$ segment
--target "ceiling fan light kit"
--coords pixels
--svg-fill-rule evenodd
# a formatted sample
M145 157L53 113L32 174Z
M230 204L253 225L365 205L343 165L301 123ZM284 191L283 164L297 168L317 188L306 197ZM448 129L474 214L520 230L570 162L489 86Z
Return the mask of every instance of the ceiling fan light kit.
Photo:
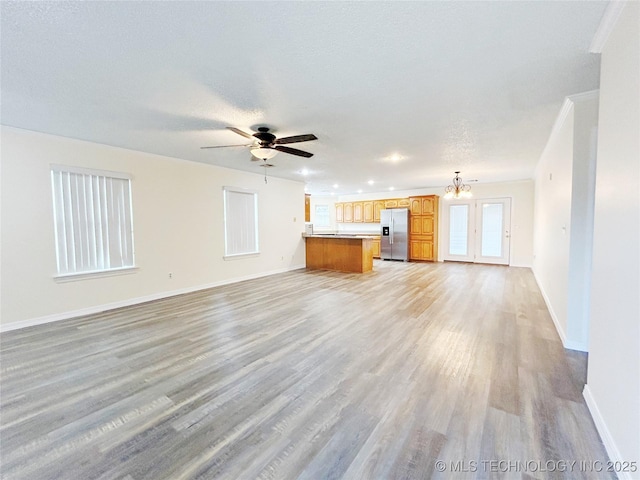
M277 150L270 148L261 147L251 148L251 154L258 159L266 160L273 158L277 154Z

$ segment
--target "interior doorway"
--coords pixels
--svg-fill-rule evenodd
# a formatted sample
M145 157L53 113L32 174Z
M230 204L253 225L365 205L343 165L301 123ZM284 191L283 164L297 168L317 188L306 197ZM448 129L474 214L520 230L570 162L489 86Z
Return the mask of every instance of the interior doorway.
M445 203L443 219L443 227L445 234L445 246L443 259L449 261L457 261L504 265L509 265L510 257L511 205L511 198L497 198L493 199L482 199L472 200L468 199L454 200Z

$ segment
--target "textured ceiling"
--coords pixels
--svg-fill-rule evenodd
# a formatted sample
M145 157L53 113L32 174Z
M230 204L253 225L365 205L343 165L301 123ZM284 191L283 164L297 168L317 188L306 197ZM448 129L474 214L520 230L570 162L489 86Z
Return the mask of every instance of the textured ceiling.
M314 133L318 141L290 145L316 154L308 160L279 152L267 174L306 182L309 193L349 193L446 185L458 169L464 178L487 182L530 178L565 96L595 89L599 84L599 57L587 51L608 2L600 1L357 2L2 2L1 7L1 124L259 173L263 172L245 147L203 150L199 146L245 143L244 139L223 127L234 126L249 131L266 124L279 136Z

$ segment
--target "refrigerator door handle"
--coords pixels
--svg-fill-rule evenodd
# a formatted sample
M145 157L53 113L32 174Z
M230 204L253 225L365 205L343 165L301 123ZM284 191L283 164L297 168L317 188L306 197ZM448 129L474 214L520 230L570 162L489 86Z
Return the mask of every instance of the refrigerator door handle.
M394 242L394 220L392 216L390 223L390 242L388 243L393 244Z

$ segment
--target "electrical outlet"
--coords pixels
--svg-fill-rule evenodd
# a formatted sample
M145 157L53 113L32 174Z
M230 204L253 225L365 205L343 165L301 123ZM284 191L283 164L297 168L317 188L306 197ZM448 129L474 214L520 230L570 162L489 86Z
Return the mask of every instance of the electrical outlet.
M168 275L169 279L172 279L172 274L171 271Z

